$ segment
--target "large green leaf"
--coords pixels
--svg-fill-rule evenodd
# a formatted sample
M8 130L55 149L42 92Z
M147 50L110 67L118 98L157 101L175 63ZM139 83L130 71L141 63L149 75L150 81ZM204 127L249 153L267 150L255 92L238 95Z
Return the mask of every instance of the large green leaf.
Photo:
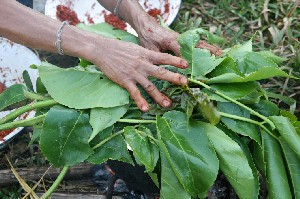
M280 57L276 55L271 51L260 51L259 53L265 57L271 60L277 64L281 64L283 62L288 60L285 58Z
M124 128L124 132L125 138L130 147L133 151L135 157L138 157L139 161L143 162L142 163L145 167L147 172L149 171L153 171L158 159L158 150L157 146L156 146L150 142L146 132L138 130L131 126L129 126Z
M216 178L218 171L218 160L214 150L206 134L204 123L190 120L189 121L184 113L176 111L171 111L164 114L163 118L157 115L157 127L159 138L161 142L161 149L166 156L170 164L178 179L188 193L193 196L200 194L206 193Z
M212 78L218 76L228 73L233 73L238 75L243 76L243 75L239 70L233 58L231 57L226 57L212 72L208 74L208 77Z
M274 123L280 134L287 143L292 150L296 153L299 158L300 156L300 135L298 135L295 128L292 124L288 118L280 116L273 116L269 117L273 123Z
M108 138L113 135L112 131L113 127L109 127L104 130L98 134L92 142L96 144L102 143L102 145L94 150L94 154L93 155L89 157L88 161L95 164L100 164L110 159L113 160L118 160L123 162L127 162L131 164L133 164L133 162L129 153L127 149L127 145L122 135L117 135L110 139Z
M191 75L196 78L204 76L209 73L222 62L225 58L215 58L215 55L211 55L210 51L205 49L201 49L195 48L194 51L194 62L196 63L193 63L192 71Z
M23 105L26 103L27 99L25 95L25 93L27 90L27 89L24 85L18 84L16 84L9 87L4 91L0 94L0 111L2 111L6 109L7 108L13 108L12 106L16 105L18 104Z
M241 45L237 45L230 49L228 53L227 54L231 57L236 61L237 61L244 58L245 54L249 53L247 52L252 52L252 39L249 40L249 41Z
M57 167L64 166L72 166L85 160L91 155L93 154L93 150L91 148L88 143L88 139L92 132L92 128L89 124L89 119L88 115L77 111L72 109L68 109L60 106L54 106L47 114L43 125L42 132L40 138L40 146L41 150L45 156L53 165Z
M106 23L102 23L94 25L86 25L82 23L81 23L76 26L78 27L85 30L96 33L105 37L117 39L125 41L130 42L137 44L139 43L137 37L123 30L116 29L112 26Z
M257 126L251 123L239 120L223 117L221 117L221 121L230 129L235 132L242 135L248 136L255 141L260 144L261 143L260 139L260 135ZM222 102L218 102L218 110L225 113L250 119L250 112L247 110L239 106L232 103Z
M190 199L191 197L184 189L176 177L176 176L173 170L164 153L161 153L161 185L160 198L163 199Z
M265 161L267 164L266 171L268 186L268 194L269 192L268 198L273 199L288 199L292 198L291 193L291 191L289 187L288 180L285 168L280 146L278 142L266 132L262 131L262 137L263 149Z
M83 109L99 107L105 108L112 107L121 106L129 103L128 97L129 95L127 91L118 85L108 79L107 77L100 73L94 73L86 71L80 71L72 68L66 69L59 68L55 66L45 62L43 62L41 66L38 67L41 79L50 95L58 102L63 105L67 106L71 108L79 109Z
M255 82L247 82L245 83L240 83L220 84L216 84L209 86L212 88L232 98L237 100L242 98L248 95L258 88L258 84ZM208 89L203 89L202 91L208 94L209 98L214 100L223 102L227 102L228 101Z
M240 71L244 74L247 74L252 73L256 71L261 68L266 67L274 67L274 68L278 67L276 63L275 63L269 59L258 53L254 52L248 52L242 60L239 60L238 67Z
M214 146L220 163L220 168L230 183L234 188L240 198L250 198L248 199L258 198L258 178L255 179L254 175L250 166L249 165L248 160L243 151L238 144L229 137L222 131L216 127L209 124L203 124L204 129L210 140Z
M279 109L277 105L270 101L266 100L261 100L257 103L249 105L252 109L261 114L268 117L271 116L280 114L279 113Z
M290 175L292 181L294 192L294 197L295 199L299 199L300 197L300 160L299 156L296 155L294 151L290 149L290 148L284 139L281 136L280 141L280 143L282 147L285 157Z
M233 83L255 81L259 80L266 79L277 76L287 77L296 78L291 76L290 76L279 68L277 67L265 67L261 68L256 71L245 75L245 77L239 75L235 73L226 73L212 78L206 81L206 83L212 84L213 83Z
M109 108L95 108L91 109L90 116L90 123L93 129L93 132L89 140L90 141L101 131L108 127L113 125L115 123L126 113L128 109L128 105L124 105L124 106L113 107Z

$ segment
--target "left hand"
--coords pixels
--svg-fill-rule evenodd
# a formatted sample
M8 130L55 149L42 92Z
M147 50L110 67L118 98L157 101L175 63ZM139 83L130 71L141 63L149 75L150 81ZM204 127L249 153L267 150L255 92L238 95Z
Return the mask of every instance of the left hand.
M180 56L180 46L177 40L179 34L169 29L163 27L158 23L156 19L150 16L146 13L142 13L143 16L138 18L136 21L135 26L135 30L137 31L139 38L140 41L140 45L150 50L158 52L164 52L168 50L172 51L173 52L178 56Z

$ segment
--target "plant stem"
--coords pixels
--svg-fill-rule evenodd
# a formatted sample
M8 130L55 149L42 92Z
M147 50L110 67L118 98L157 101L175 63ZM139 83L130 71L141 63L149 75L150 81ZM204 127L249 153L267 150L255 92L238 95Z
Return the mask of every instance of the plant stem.
M113 138L123 133L123 130L119 131L113 134L102 141L98 144L93 147L94 151L97 147L98 148Z
M46 107L53 106L57 104L59 104L54 100L47 100L45 101L35 102L35 103L24 106L10 113L4 117L0 120L0 124L2 124L10 121L13 120L22 114L29 111L40 108Z
M202 82L189 78L189 81L202 86L205 88L209 89L212 93L213 92L218 95L229 101L234 103L244 108L250 112L252 114L260 118L268 123L272 129L275 129L275 126L273 122L266 117L260 114L252 109L241 103L236 100L235 100L224 94L214 89Z
M9 129L13 129L18 127L33 126L40 123L44 121L46 114L42 115L32 118L24 120L16 121L0 125L0 131Z
M279 141L279 139L268 129L264 126L262 122L259 122L251 119L238 116L229 114L223 112L219 112L219 113L222 117L226 117L229 118L243 121L258 125L259 126L263 129L273 137L277 140Z
M127 123L138 123L143 124L156 123L156 120L145 120L131 119L122 119L118 120L118 122Z
M62 170L57 178L47 192L44 194L43 195L40 199L46 199L50 197L51 195L55 190L63 179L65 175L66 175L69 168L68 166L64 166Z
M52 98L46 97L44 96L33 92L25 91L25 94L24 94L26 98L28 98L34 100L48 100Z

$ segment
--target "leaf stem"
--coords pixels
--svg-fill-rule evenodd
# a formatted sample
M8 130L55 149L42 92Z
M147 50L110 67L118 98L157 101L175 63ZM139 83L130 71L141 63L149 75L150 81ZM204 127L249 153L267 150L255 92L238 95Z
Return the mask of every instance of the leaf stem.
M33 126L42 122L43 122L46 116L46 114L45 114L43 115L42 115L32 118L24 120L16 121L0 125L0 131L9 129L13 129L18 127Z
M51 99L50 97L46 97L44 96L33 92L25 91L24 95L26 96L24 97L34 100L47 100Z
M69 168L68 166L64 166L62 170L57 178L47 192L44 194L43 195L40 199L46 199L50 197L51 195L55 190L63 179L65 175L66 175Z
M268 129L264 126L262 122L260 122L247 118L234 115L225 113L223 112L219 112L219 113L222 117L226 117L229 118L243 121L258 125L259 126L263 129L273 137L277 140L279 141L279 139Z
M118 122L125 123L138 123L143 124L156 123L156 120L145 120L131 119L122 119L118 120Z
M113 138L123 133L123 130L122 130L120 131L119 131L113 134L102 141L93 147L94 151L97 147L98 148Z
M189 81L202 86L205 88L209 89L211 91L227 100L232 102L244 108L250 112L252 114L260 118L268 123L272 129L275 129L275 126L273 122L266 117L260 114L252 109L241 103L236 100L235 100L224 94L212 88L206 84L202 82L189 78Z
M46 101L35 102L35 103L24 106L10 113L4 117L0 120L0 124L3 124L12 120L13 120L22 114L29 111L40 108L46 107L53 106L57 104L59 104L54 100L44 100Z

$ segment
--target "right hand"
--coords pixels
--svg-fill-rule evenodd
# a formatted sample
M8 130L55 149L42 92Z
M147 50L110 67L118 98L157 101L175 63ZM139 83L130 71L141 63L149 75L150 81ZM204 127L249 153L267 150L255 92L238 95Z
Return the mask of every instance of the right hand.
M140 110L145 111L149 111L149 105L143 97L136 84L141 85L145 90L159 105L165 108L171 106L171 100L166 96L160 92L152 82L148 80L148 76L153 76L159 79L165 80L177 85L184 85L188 83L188 79L184 76L170 71L157 65L171 65L180 68L187 68L188 64L184 59L165 53L155 52L144 48L135 44L112 39L104 39L99 46L95 45L95 49L93 51L93 58L89 61L91 61L100 68L103 73L110 79L118 84L128 90L132 98L136 103Z

